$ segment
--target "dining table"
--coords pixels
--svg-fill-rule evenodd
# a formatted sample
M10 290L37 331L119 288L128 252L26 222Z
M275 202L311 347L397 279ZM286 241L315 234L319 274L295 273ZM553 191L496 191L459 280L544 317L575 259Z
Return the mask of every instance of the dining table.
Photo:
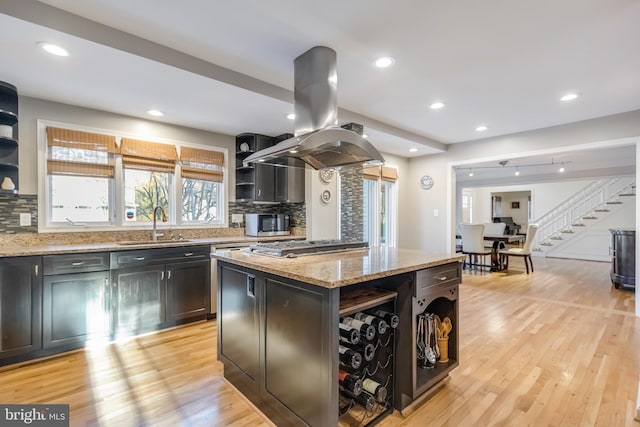
M503 267L500 261L499 255L499 251L505 248L507 243L513 244L514 243L520 243L524 242L525 237L524 235L490 234L485 234L483 238L486 241L492 241L491 264L490 271L501 271ZM461 239L461 235L456 235L456 239Z

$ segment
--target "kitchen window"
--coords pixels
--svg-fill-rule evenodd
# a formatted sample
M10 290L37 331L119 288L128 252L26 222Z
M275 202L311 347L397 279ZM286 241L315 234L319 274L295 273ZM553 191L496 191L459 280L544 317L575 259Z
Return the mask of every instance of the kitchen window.
M44 198L40 202L41 220L40 228L54 230L82 226L82 230L95 229L126 228L144 224L145 230L153 219L153 209L162 205L169 219L169 225L179 227L199 227L225 224L224 177L226 151L200 148L178 144L170 144L50 126L39 121L39 126L46 138L44 162L47 168L40 168Z
M364 237L371 246L383 246L395 247L397 243L397 185L398 173L396 168L388 166L365 168L363 174L363 205Z

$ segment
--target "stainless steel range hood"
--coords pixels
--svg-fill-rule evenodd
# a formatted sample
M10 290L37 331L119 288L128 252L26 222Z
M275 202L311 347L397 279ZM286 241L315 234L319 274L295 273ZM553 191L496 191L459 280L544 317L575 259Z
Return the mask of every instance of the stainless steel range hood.
M328 47L316 46L296 58L294 62L295 85L294 90L295 112L295 136L270 147L257 152L245 159L246 163L262 162L271 164L286 165L286 158L298 158L316 169L329 168L351 168L384 164L384 158L366 138L356 132L338 126L337 111L337 77L336 52Z

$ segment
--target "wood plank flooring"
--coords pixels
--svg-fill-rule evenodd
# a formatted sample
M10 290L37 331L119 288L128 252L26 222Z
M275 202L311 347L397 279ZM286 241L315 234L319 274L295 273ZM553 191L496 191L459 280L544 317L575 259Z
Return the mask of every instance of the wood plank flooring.
M640 320L634 316L635 296L633 292L613 289L609 279L609 264L569 260L534 258L535 274L524 275L524 265L513 259L508 273L465 273L460 290L460 366L453 371L447 384L405 419L397 411L379 424L384 427L407 426L640 426L634 419L639 378ZM72 426L264 426L271 425L222 379L222 366L216 359L216 322L194 324L109 345L97 346L58 357L0 371L0 403L70 403Z

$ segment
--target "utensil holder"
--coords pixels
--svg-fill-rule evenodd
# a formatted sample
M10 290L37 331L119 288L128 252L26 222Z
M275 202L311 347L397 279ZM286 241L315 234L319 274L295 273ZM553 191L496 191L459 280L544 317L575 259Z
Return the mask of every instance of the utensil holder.
M448 354L448 343L449 337L444 337L446 338L438 338L437 341L440 351L440 360L438 360L442 363L445 363L449 361Z

